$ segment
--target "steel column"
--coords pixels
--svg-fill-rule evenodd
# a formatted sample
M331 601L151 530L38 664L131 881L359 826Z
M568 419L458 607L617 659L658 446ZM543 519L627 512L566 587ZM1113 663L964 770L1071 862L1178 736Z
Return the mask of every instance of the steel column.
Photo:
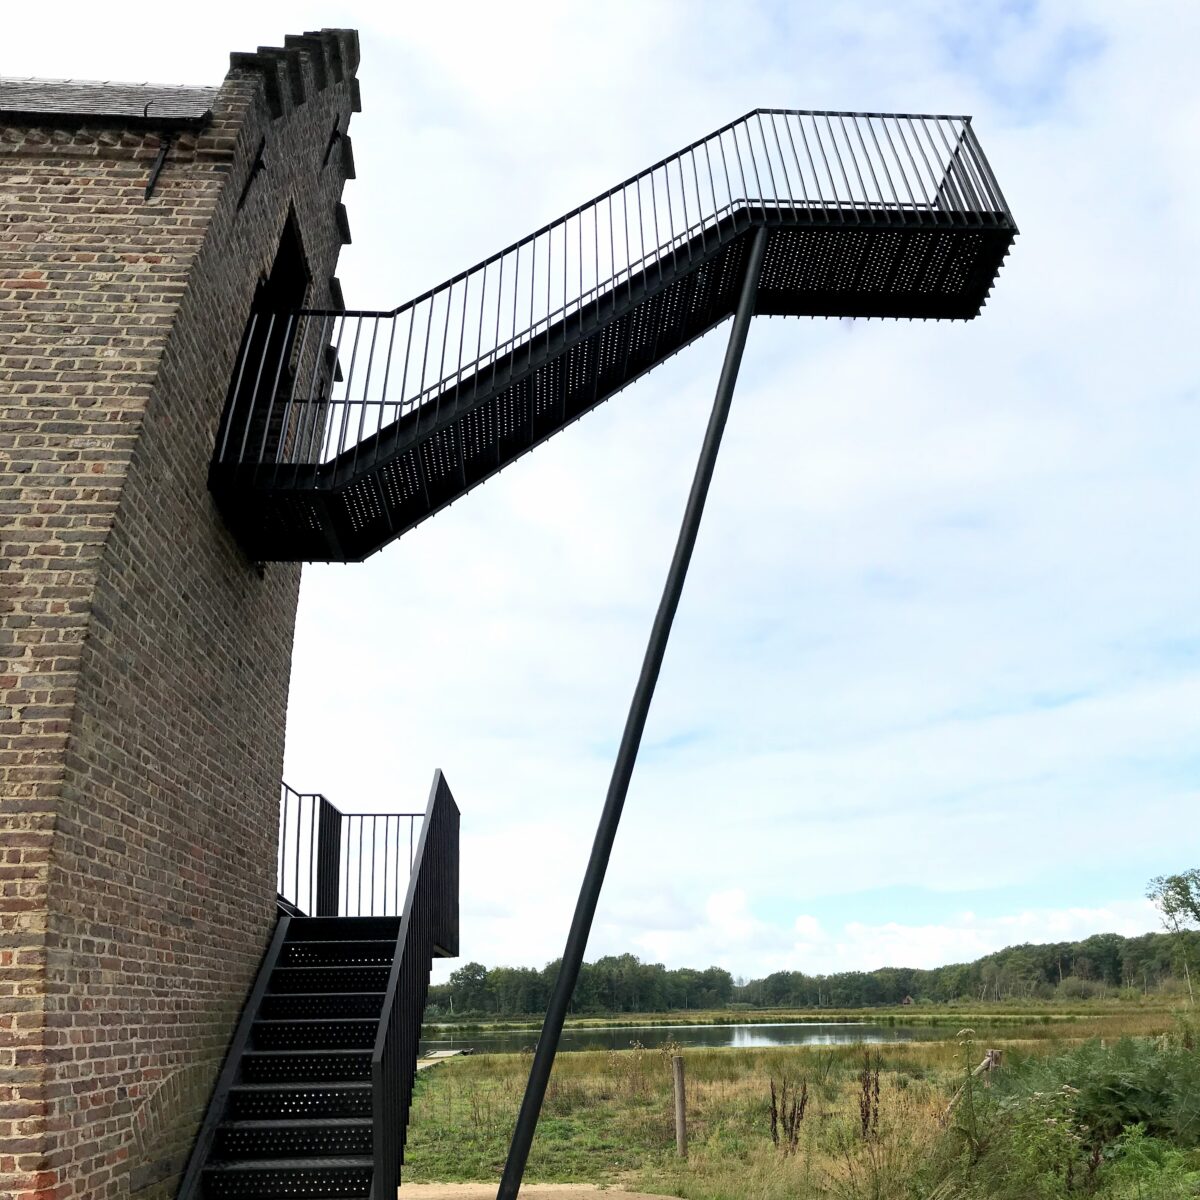
M673 556L631 704L599 824L564 951L563 958L535 1054L498 1193L498 1200L516 1200L569 1004L574 991L648 713L691 558L733 394L754 305L766 247L767 229L760 227L752 234L746 269L712 409Z

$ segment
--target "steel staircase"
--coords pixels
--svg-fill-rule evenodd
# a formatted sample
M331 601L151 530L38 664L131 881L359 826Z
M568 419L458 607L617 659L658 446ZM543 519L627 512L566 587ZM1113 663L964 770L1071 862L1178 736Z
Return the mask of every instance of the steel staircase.
M684 149L391 313L320 311L258 314L245 333L210 474L210 486L225 518L251 557L260 560L360 560L455 499L732 315L753 231L769 232L755 307L756 314L967 319L979 313L1017 230L967 118L758 110Z
M402 916L295 917L283 911L238 1025L178 1194L179 1198L394 1197L398 1181L431 958L457 954L457 808L439 772L416 852ZM362 873L372 868L363 856Z

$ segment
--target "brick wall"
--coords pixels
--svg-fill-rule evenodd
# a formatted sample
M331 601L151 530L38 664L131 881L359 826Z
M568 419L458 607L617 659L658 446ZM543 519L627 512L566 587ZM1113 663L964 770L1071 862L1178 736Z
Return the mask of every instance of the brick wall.
M307 303L325 306L341 240L335 216L349 159L336 148L322 167L335 119L344 133L356 100L357 39L349 31L290 41L291 51L235 57L206 128L173 134L164 170L149 201L142 195L164 131L137 130L114 120L0 126L0 456L0 579L4 645L0 645L0 1194L24 1198L170 1195L274 919L277 802L299 569L249 563L224 529L206 491L206 473L229 378L256 282L269 269L290 211L295 216L313 281ZM263 138L265 165L242 196Z

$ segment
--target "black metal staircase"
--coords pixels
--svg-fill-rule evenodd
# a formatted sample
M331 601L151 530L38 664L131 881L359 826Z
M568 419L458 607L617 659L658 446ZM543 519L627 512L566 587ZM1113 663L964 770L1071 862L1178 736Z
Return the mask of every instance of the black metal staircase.
M364 558L624 387L732 314L755 230L769 233L754 306L756 314L969 319L980 311L1017 229L967 118L759 110L684 149L391 313L303 311L256 315L245 334L210 475L210 487L229 525L253 559L354 561Z
M237 1029L178 1194L179 1198L394 1197L398 1182L431 959L458 953L458 809L439 771L416 848L402 916L295 917L283 912Z

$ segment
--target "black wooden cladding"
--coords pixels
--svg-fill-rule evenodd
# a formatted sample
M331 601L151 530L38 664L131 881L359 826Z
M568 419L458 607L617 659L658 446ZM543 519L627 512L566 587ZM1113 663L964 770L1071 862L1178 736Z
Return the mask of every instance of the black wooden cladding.
M233 378L209 482L225 518L252 559L359 561L457 498L732 315L752 231L763 226L770 232L755 311L759 315L969 319L980 312L1017 229L967 118L762 110L734 122L393 312L308 312L260 314L248 332Z
M458 808L440 770L435 779L412 861L401 916L282 917L241 1018L178 1194L180 1200L219 1198L394 1196L398 1181L432 957L458 953Z

